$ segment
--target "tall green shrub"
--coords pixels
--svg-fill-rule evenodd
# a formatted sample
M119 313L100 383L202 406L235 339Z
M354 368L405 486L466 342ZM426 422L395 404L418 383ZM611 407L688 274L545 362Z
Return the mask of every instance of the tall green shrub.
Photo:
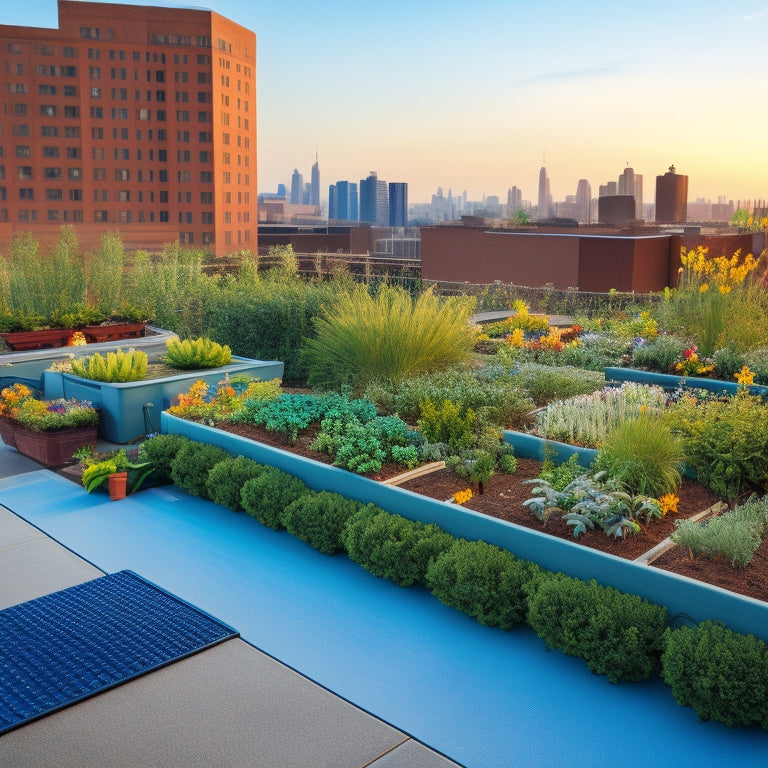
M267 470L266 466L244 456L237 456L224 459L213 466L208 473L206 481L206 489L207 497L214 502L235 511L242 511L241 495L243 484L252 479L257 478Z
M428 290L414 300L401 288L382 288L374 299L362 288L342 295L314 321L316 335L304 343L304 359L310 371L308 379L311 384L329 388L347 385L362 389L373 380L394 381L430 370L444 369L469 358L473 350L474 332L467 322L474 308L474 301L466 298L441 299Z
M670 685L675 700L682 706L691 706L702 720L714 719L726 723L729 727L758 725L768 730L768 647L765 642L753 636L735 633L720 622L704 621L696 628L684 627L666 631L664 649L661 659L663 680Z
M612 684L623 680L634 682L648 678L657 666L662 650L662 640L666 624L667 610L635 595L622 593L613 588L600 585L593 579L587 582L557 573L542 579L529 600L528 623L550 649L555 648L568 655L582 657L594 674L606 674Z
M207 483L208 474L215 464L226 459L230 458L230 454L218 447L194 441L188 441L179 451L171 463L171 478L174 484L191 495L203 498L208 498Z
M324 554L332 555L344 551L343 533L349 519L363 508L363 504L329 491L313 492L309 491L286 506L281 516L282 522L288 532Z
M516 558L512 553L482 541L468 541L460 539L454 541L449 549L440 554L429 567L426 576L427 586L441 602L475 618L481 624L511 630L525 619L527 608L526 596L529 589L540 577L542 572L535 564Z
M263 524L275 530L284 528L282 517L285 508L308 492L308 488L301 479L272 467L268 467L259 476L245 482L241 490L240 502L244 510Z
M144 441L139 445L138 458L140 463L147 462L151 465L158 483L166 483L171 481L171 463L183 446L188 442L188 438L181 435L171 434L158 434Z
M386 578L403 587L425 583L426 572L431 562L451 545L453 538L437 526L410 520L399 515L390 513L370 504L349 520L343 534L343 540L350 558L367 570L379 577Z

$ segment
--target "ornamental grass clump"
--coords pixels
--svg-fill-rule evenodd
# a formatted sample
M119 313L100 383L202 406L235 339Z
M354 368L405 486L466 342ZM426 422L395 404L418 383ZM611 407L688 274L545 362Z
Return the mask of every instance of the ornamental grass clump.
M666 494L675 492L682 482L681 472L684 459L684 455L680 438L672 433L668 425L657 416L642 412L637 418L628 419L614 427L600 445L594 469L602 470L626 492L659 498Z
M200 337L192 340L168 339L167 344L167 352L163 359L171 367L179 369L203 369L220 367L231 363L232 358L230 346L220 344L206 337Z
M308 380L311 385L326 388L350 386L364 390L367 385L375 380L396 381L428 371L444 369L468 359L473 351L475 332L468 322L475 305L474 299L459 297L441 299L429 289L414 299L401 288L384 287L374 298L364 289L342 294L332 306L324 308L315 321L315 337L305 341L303 355L309 370Z
M122 383L143 380L146 375L148 360L147 354L140 350L132 350L126 351L119 349L115 352L108 352L104 358L99 352L89 357L78 358L74 356L70 362L72 372L76 375L91 380L112 383Z

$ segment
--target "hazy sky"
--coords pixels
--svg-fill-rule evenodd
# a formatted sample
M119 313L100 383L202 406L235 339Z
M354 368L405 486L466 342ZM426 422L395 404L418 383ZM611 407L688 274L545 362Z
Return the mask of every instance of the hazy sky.
M427 202L438 186L476 200L491 194L503 198L513 184L522 189L524 199L536 200L539 168L545 158L555 201L575 193L579 178L588 178L596 197L599 185L618 178L627 163L644 176L645 201L653 201L656 177L672 165L689 177L689 198L768 198L768 152L764 141L768 125L767 74L768 0L750 3L715 0L582 0L477 0L461 3L450 0L391 0L377 4L347 0L210 0L206 3L136 0L131 4L210 8L257 33L258 191L275 191L296 166L308 181L317 150L324 198L329 184L342 179L357 181L376 169L381 180L409 182L409 202ZM0 23L56 27L57 0L3 1Z

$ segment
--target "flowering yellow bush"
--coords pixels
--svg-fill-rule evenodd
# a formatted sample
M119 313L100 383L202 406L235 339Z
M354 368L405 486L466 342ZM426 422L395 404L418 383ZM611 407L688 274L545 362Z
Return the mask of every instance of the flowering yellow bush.
M660 506L661 506L662 516L666 516L667 513L674 514L678 511L679 498L675 493L668 493L658 499Z
M453 496L452 499L455 503L460 504L464 504L472 498L473 494L472 490L470 488L464 489L466 490L456 492Z
M739 373L734 374L738 384L742 386L748 386L754 383L755 372L751 371L747 365L744 365Z
M700 246L689 251L682 247L679 289L695 289L702 293L707 292L711 286L722 294L730 293L734 287L743 284L747 277L758 265L758 260L751 254L747 254L741 261L741 249L737 250L731 257L721 256L710 259L708 255L708 248Z
M16 414L21 404L31 396L31 391L26 385L19 383L14 383L12 386L4 388L0 392L0 415L7 416L13 418Z
M227 374L224 380L218 382L215 394L210 395L210 385L201 379L192 384L187 392L178 395L178 404L168 408L168 412L179 417L213 423L242 408L245 402L252 399L266 400L276 398L280 393L281 380L277 379L266 381L250 380L244 386L244 382L236 380L231 381Z

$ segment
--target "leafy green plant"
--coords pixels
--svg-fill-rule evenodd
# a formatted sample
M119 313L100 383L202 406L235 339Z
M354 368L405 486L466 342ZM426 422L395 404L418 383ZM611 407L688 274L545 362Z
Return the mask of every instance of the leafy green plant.
M715 351L712 356L715 364L714 373L717 378L728 381L733 381L735 374L741 371L745 363L745 358L744 353L737 349L735 345L731 343L724 347Z
M153 467L150 461L135 462L128 459L126 449L122 448L103 455L90 453L82 454L80 456L83 469L81 481L86 491L90 494L108 480L109 476L117 472L128 472L128 492L132 493L139 489L144 481L153 471Z
M586 371L575 367L559 366L555 367L531 363L522 363L513 375L513 381L516 385L530 396L536 405L543 405L555 399L563 400L580 395L586 395L602 389L605 385L605 378L604 373L595 371Z
M230 458L230 454L223 449L215 446L190 440L182 446L171 463L171 478L174 484L191 495L203 498L208 498L207 481L209 471L220 461Z
M684 458L681 442L677 435L673 435L668 425L658 417L642 413L638 417L624 421L613 428L600 446L595 463L595 470L602 470L626 492L657 498L676 491L682 481L681 470Z
M212 501L235 511L239 511L243 509L241 502L241 491L244 484L249 480L260 477L267 470L266 466L244 456L233 457L229 456L211 467L208 473L206 481L206 496Z
M288 532L324 554L332 555L345 550L343 535L348 520L363 508L362 504L330 491L313 492L309 491L286 506L281 516L281 521Z
M475 441L473 431L476 421L476 413L471 409L466 409L462 415L459 408L446 398L439 407L433 403L430 398L426 398L420 405L421 416L418 422L418 428L427 441L433 443L443 442L456 451L471 447Z
M345 547L351 559L373 574L390 580L402 587L425 583L425 577L429 564L452 544L454 538L434 524L426 524L384 511L370 503L349 520L342 535Z
M99 423L99 411L93 407L92 402L60 398L52 400L39 400L30 396L26 398L9 412L9 416L21 424L36 431L55 431L75 427L93 426Z
M745 354L745 363L755 374L754 383L761 385L768 385L768 348L757 348Z
M586 474L589 468L579 465L579 453L574 453L564 462L556 464L552 454L555 452L545 443L544 452L545 457L542 463L539 479L546 482L554 491L560 491L579 476Z
M702 720L715 719L731 727L756 725L768 730L768 647L765 642L751 634L746 635L733 632L720 622L704 621L695 628L683 627L665 632L661 676L670 687L675 700L682 706L691 706Z
M362 289L339 296L338 301L314 320L316 335L304 343L304 358L310 370L308 380L310 384L326 388L348 385L364 389L372 380L397 381L409 375L445 368L468 359L472 352L475 332L467 322L474 308L474 301L463 297L441 299L428 290L414 300L402 289L384 287L375 298Z
M228 345L222 345L206 337L202 337L192 340L168 339L167 344L167 354L163 357L164 361L174 368L183 369L203 369L220 367L231 363L232 357L231 350Z
M633 367L664 373L669 372L673 365L680 360L687 345L683 339L677 336L669 334L664 334L647 343L633 347L632 362Z
M749 486L760 489L768 486L768 405L759 397L750 395L745 389L730 398L699 403L690 398L683 398L668 409L665 418L671 429L681 435L686 462L695 469L699 480L710 486L721 498L732 499Z
M247 481L242 485L240 502L245 512L254 517L261 523L276 531L284 527L282 517L284 509L308 492L308 488L301 479L273 467L267 467L260 475Z
M743 504L735 506L732 510L700 523L689 520L676 520L676 530L671 536L672 542L689 551L691 557L722 558L728 560L733 565L742 567L749 564L768 530L768 495L760 499L754 496Z
M426 577L427 586L439 601L472 617L485 626L496 626L509 631L525 619L527 608L527 594L543 572L534 564L517 558L508 551L482 541L469 541L458 539L428 566Z
M107 352L105 357L98 353L88 357L73 357L70 362L72 372L76 375L90 380L114 383L120 383L143 380L146 375L148 360L147 354L140 350L132 350L126 351L119 349L114 352Z
M185 436L173 434L157 434L140 443L138 450L138 457L140 462L149 462L158 483L166 483L171 481L171 463L180 450L189 440Z
M623 681L635 682L649 678L658 665L667 618L667 609L634 595L622 593L613 588L600 585L593 579L588 582L559 574L550 574L539 580L528 602L528 623L550 649L555 648L568 655L584 658L593 674L605 674L612 683Z

